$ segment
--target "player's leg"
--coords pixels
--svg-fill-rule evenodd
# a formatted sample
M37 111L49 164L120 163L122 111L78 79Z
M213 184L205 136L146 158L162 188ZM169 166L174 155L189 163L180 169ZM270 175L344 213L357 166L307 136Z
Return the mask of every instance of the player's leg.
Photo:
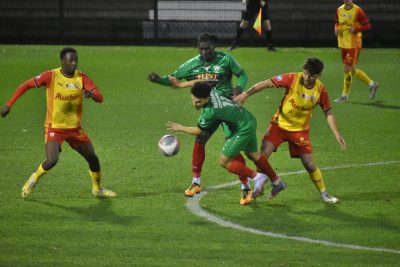
M272 167L270 166L268 160L272 152L276 151L279 146L285 141L282 136L281 130L278 126L273 124L267 130L263 138L261 145L261 149L260 149L262 157L260 157L261 165L264 160L263 156L268 164L265 167L269 174L267 173L268 177L271 179L272 185L272 189L268 197L269 200L271 200L277 196L279 192L285 189L286 185L276 174ZM275 176L277 178L271 178L271 176Z
M200 193L202 191L201 184L201 177L202 167L204 163L205 159L205 146L208 140L218 127L218 125L209 131L202 131L200 135L195 138L192 154L192 182L190 186L184 192L185 196L192 197L196 194Z
M342 60L344 65L343 69L344 73L343 80L343 86L342 93L340 97L334 100L335 102L339 103L343 103L347 102L351 88L352 84L352 77L355 72L355 67L354 67L357 61L357 49L343 49L341 50Z
M266 44L267 46L268 51L276 51L276 50L272 44L272 28L270 20L269 8L267 3L266 2L263 8L262 6L262 20L264 25L265 31Z
M237 27L237 32L235 38L232 42L228 49L228 51L231 51L237 48L238 46L238 42L241 37L248 26L249 21L244 19L242 19L242 21L240 23L238 29Z
M245 12L243 12L242 19L238 27L235 39L233 41L228 50L231 51L237 48L239 40L248 26L249 22L253 20L258 12L259 8L259 4L248 4L247 3Z
M354 64L354 69L353 76L368 86L370 90L370 100L372 100L375 96L379 87L379 83L375 81L372 80L365 72L360 69L355 67L355 65ZM358 58L360 53L360 49L357 49L357 51L355 57L355 63L359 62L358 61Z
M59 156L60 149L60 145L58 141L56 140L47 140L46 138L45 150L46 156L46 160L41 163L35 172L31 174L31 175L25 183L22 188L21 194L23 198L27 198L31 193L34 188L38 183L41 177L45 174L53 167L57 164Z
M314 162L312 158L312 154L301 154L300 157L302 163L305 168L309 174L309 176L311 180L314 184L317 189L320 193L321 198L323 202L330 203L337 203L338 201L337 197L331 196L326 192L326 188L324 182L321 170L319 168Z
M101 187L101 172L100 163L93 146L91 142L90 143L86 142L81 142L79 143L70 143L72 148L76 150L79 154L83 156L87 162L89 166L89 174L92 180L92 191L93 195L100 197L114 197L118 194L110 190Z
M252 191L251 187L249 183L249 178L246 176L240 177L239 175L239 179L241 183L241 188L242 192L241 193L240 204L242 205L246 205L251 203L252 199ZM238 154L238 155L234 157L234 159L241 162L245 165L246 165L246 163L245 159L241 153Z
M220 156L219 162L222 167L226 169L231 173L238 175L240 177L249 177L255 182L254 188L254 192L250 195L246 195L247 202L241 200L240 204L251 204L251 198L254 198L261 194L264 185L267 180L266 174L256 172L256 171L249 168L244 163L240 161L235 159L236 158L225 155L227 151L226 150L227 147L224 147L224 152Z
M251 197L255 198L262 192L264 184L267 180L266 174L259 173L247 167L243 161L237 160L237 155L242 151L246 151L246 153L254 153L259 154L257 151L256 124L257 126L255 119L248 121L252 128L237 132L232 135L227 141L226 139L220 158L220 165L226 169L230 172L236 174L240 177L247 177L251 178L254 182L254 189Z

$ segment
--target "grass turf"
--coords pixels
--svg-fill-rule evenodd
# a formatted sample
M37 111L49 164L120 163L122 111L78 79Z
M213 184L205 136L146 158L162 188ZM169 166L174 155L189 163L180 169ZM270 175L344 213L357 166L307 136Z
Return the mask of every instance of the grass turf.
M31 89L13 107L8 117L0 120L0 266L182 266L186 265L223 266L239 266L251 263L256 266L397 266L400 254L352 250L255 235L219 226L188 212L183 191L191 182L191 152L193 137L178 133L182 146L180 153L172 158L163 157L158 151L157 144L159 138L166 133L165 124L168 120L194 126L199 114L191 105L188 90L173 90L148 82L147 74L152 71L162 74L170 73L186 60L197 54L196 50L188 48L134 47L101 47L77 46L80 58L79 68L90 76L102 90L105 100L101 106L89 100L84 103L83 127L89 132L102 165L104 186L118 192L120 197L112 200L95 199L90 193L90 179L85 161L65 144L58 165L45 176L28 200L21 199L20 190L24 182L44 158L43 123L45 112L45 89ZM400 250L400 189L398 185L400 169L398 164L346 168L323 171L328 191L340 198L341 202L334 206L322 204L306 173L284 177L289 187L273 202L269 203L262 196L255 204L244 207L239 205L239 186L226 187L208 194L199 202L206 211L236 223L266 231L343 243ZM363 49L358 66L382 84L375 101L368 101L369 89L358 81L354 81L348 104L333 103L333 99L340 95L343 78L340 52L336 49L281 49L275 54L259 48L240 48L232 53L249 75L249 85L283 72L300 71L306 57L318 57L326 63L322 79L327 86L340 129L348 144L348 151L342 152L331 133L320 110L316 110L313 117L311 136L314 148L314 159L320 167L392 161L400 161L399 136L399 73L400 49ZM22 46L0 45L0 52L0 102L5 103L19 84L44 70L59 67L59 46ZM218 131L207 146L207 157L203 174L203 187L235 181L234 177L218 166L217 160L223 141L222 131ZM284 92L272 89L253 96L245 106L257 116L258 133L261 137ZM301 162L290 157L284 144L271 158L272 165L281 173L302 170Z

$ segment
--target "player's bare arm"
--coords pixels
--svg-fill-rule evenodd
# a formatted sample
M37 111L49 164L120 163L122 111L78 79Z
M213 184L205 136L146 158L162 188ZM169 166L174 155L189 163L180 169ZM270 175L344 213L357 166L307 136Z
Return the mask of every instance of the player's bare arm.
M184 126L178 123L172 122L169 121L166 125L167 126L167 130L171 132L183 132L188 134L197 136L201 134L201 129L197 127L190 127Z
M247 90L237 96L236 95L233 99L236 103L241 104L245 102L247 98L267 88L275 87L271 79L269 79L264 81L263 81L256 84L252 86Z
M338 129L338 128L335 117L331 111L329 110L325 112L325 113L327 121L328 124L337 141L340 145L342 150L346 150L348 148L344 139L341 135Z
M188 81L180 81L174 76L168 76L169 80L171 83L173 88L182 88L191 87L196 83L205 80L199 79Z

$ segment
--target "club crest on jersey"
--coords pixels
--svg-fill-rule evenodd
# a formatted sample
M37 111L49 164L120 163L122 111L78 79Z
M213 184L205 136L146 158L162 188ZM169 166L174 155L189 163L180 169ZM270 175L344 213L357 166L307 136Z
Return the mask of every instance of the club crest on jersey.
M304 100L305 99L309 100L314 103L316 102L316 100L315 96L311 95L312 96L303 93L301 96Z
M274 78L278 81L282 81L282 75L279 75Z
M74 83L66 83L65 86L67 89L80 89L80 83L78 82Z

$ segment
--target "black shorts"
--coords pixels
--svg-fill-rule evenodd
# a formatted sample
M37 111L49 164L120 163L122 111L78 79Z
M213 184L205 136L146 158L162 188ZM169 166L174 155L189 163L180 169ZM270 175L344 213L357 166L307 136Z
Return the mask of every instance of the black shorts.
M252 21L256 17L258 13L260 8L261 8L260 4L260 0L250 0L246 6L246 10L243 12L242 17L243 20ZM269 11L267 1L262 9L262 21L267 20L269 20L270 16Z

